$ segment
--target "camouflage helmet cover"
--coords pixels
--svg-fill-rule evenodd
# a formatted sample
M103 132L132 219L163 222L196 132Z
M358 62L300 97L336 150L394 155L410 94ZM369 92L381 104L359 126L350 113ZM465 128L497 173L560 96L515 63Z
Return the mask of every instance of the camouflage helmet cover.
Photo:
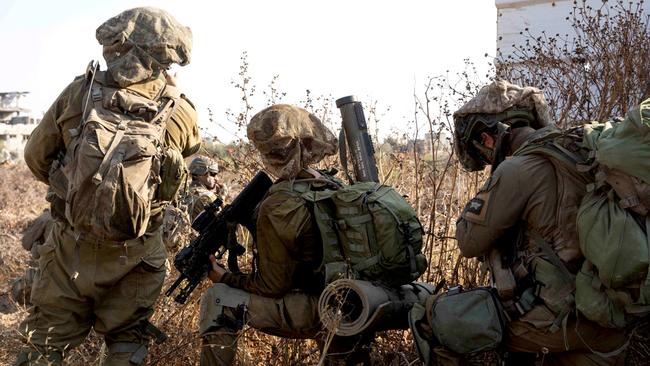
M140 7L127 10L109 19L97 28L96 33L97 40L104 48L103 53L110 73L118 84L123 87L149 79L162 69L166 68L175 63L182 66L189 63L192 44L192 34L190 28L183 26L165 10L149 7Z
M284 104L278 104L267 108L254 115L247 127L247 134L249 139L255 146L261 154L265 168L273 175L279 178L286 179L295 178L302 169L319 162L326 156L335 154L337 150L337 139L327 127L314 115L302 108Z
M512 84L504 80L497 80L485 86L470 100L454 113L454 136L456 153L464 168L471 171L482 170L487 163L479 158L473 149L470 139L476 132L478 127L492 127L512 116L519 114L531 115L530 127L537 129L553 124L550 114L550 110L541 90L529 86L523 87Z
M208 158L203 156L200 156L193 159L190 164L188 168L190 174L200 176L204 175L208 173L218 173L218 164Z

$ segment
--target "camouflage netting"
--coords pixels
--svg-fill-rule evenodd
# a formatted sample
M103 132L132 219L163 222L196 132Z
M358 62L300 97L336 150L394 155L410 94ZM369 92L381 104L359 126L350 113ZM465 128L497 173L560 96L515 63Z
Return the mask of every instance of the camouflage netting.
M108 70L119 85L123 87L149 79L160 71L175 63L182 66L189 63L192 44L192 34L190 29L177 22L170 14L163 10L149 7L143 7L127 10L108 20L96 29L96 38L103 47L103 54L108 66Z
M335 154L337 150L337 139L316 116L301 108L289 105L279 104L267 108L253 116L247 128L248 137L260 152L266 169L273 175L279 178L288 179L295 178L301 169L320 161L326 156Z
M497 114L505 111L513 107L524 108L532 110L540 126L530 126L536 129L546 126L554 124L551 117L549 107L541 90L529 86L523 87L512 84L504 80L497 80L483 87L476 96L467 102L458 110L454 114L454 120L472 114Z

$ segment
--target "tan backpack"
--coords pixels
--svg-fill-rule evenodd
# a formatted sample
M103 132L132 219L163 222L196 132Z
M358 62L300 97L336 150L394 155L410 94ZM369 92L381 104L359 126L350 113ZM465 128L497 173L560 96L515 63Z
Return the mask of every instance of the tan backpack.
M173 199L186 176L181 153L172 149L166 149L163 143L166 123L173 113L180 95L177 89L169 85L164 86L154 99L150 99L131 90L111 87L103 83L103 75L95 64L86 75L88 90L84 96L82 120L79 127L71 132L73 139L67 151L63 171L68 182L65 191L66 217L75 230L113 241L124 241L137 238L143 235L147 229L151 213L152 201L167 201Z

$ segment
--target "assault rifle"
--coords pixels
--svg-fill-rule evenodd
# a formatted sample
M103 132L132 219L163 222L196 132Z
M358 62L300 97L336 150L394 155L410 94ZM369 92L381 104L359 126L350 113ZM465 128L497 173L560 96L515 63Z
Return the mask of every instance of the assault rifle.
M182 285L179 294L175 297L175 301L182 304L186 301L190 294L213 268L208 256L214 254L218 261L228 252L227 266L231 272L239 272L237 257L244 253L245 248L234 239L229 237L229 226L233 224L239 224L247 228L255 238L255 223L253 219L253 212L272 184L271 179L260 170L232 202L219 211L222 201L218 198L205 209L192 223L192 227L199 232L199 236L175 255L174 265L181 274L166 292L166 296L171 296L178 286Z
M341 163L350 183L354 182L348 173L346 141L349 148L355 175L355 182L379 181L373 145L367 130L367 126L361 102L357 101L356 96L348 96L336 100L336 105L340 110L342 117L342 129L339 138L339 150Z

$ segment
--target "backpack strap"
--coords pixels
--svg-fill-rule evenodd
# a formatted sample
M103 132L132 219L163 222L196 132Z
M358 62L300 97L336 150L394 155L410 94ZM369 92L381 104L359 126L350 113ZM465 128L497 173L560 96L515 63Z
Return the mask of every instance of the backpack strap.
M85 77L88 83L88 92L86 96L82 110L82 115L81 122L83 123L87 117L87 109L91 94L91 92L96 75L99 70L99 62L95 60L92 60L87 67L86 74L85 72Z

